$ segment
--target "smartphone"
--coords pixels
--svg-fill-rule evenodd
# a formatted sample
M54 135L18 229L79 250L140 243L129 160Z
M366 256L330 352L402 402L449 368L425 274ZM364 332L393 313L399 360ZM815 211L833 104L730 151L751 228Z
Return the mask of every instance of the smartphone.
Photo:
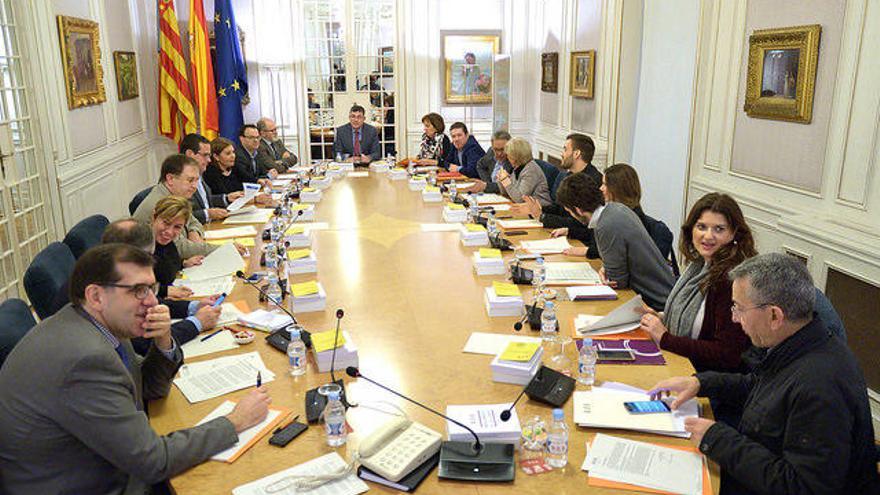
M598 360L615 361L634 361L635 357L632 351L628 349L598 349Z
M624 402L624 406L629 413L634 414L668 413L672 411L666 402L656 400L654 401L644 401Z

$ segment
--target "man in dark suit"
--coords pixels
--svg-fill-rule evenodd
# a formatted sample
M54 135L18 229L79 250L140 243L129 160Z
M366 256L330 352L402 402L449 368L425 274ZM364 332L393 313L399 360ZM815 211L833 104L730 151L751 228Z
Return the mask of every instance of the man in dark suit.
M351 107L349 115L349 124L342 125L336 129L333 147L336 155L342 154L345 162L352 162L358 165L368 165L371 161L381 159L381 149L376 129L370 125L364 125L365 119L365 109L361 106L356 104Z
M263 185L268 185L277 175L277 171L272 168L268 167L257 158L260 140L259 132L256 126L252 124L244 124L240 130L239 135L240 144L236 148L236 158L234 167L232 173L235 174L242 183L259 183Z
M180 153L192 158L199 164L200 174L196 192L190 199L193 206L193 215L201 224L206 224L213 220L223 220L229 215L226 206L237 198L243 195L243 191L238 191L227 195L221 194L213 194L210 188L204 181L203 177L211 158L211 149L210 142L203 135L192 133L186 135L181 142L179 149Z
M170 333L169 309L157 303L151 255L140 249L124 244L106 244L92 248L79 258L71 275L70 296L73 303L32 329L16 346L0 371L0 486L7 494L60 493L146 493L151 485L164 481L236 444L239 433L265 419L270 399L264 388L254 390L240 400L230 414L195 427L159 436L151 427L142 409L142 403L168 395L173 379L183 360L182 352ZM144 359L134 353L129 339L134 337L152 338L152 346Z
M496 179L498 171L503 169L509 174L513 174L513 168L508 159L505 150L505 146L512 136L506 131L501 130L493 133L491 142L493 147L477 162L477 170L479 177L468 191L500 194L500 189Z
M297 156L288 150L285 146L282 140L277 138L277 126L273 119L263 117L255 123L261 136L258 152L258 159L262 159L264 163L269 164L280 173L286 172L289 167L293 167L298 161Z

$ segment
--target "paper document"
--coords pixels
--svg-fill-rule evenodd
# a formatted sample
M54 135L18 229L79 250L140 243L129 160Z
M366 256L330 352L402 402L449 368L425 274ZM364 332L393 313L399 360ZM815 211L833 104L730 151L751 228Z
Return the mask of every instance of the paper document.
M349 172L346 177L353 178L364 178L369 177L369 172L365 171L358 171L354 172Z
M223 239L241 237L253 237L257 235L257 231L254 227L249 225L249 226L238 227L216 230L212 230L205 232L205 240L218 239Z
M697 453L601 434L596 435L589 449L585 463L589 470L590 476L678 494L699 495L703 493L703 456Z
M509 220L498 220L498 225L503 229L524 229L543 228L543 224L541 222L530 219L511 219Z
M520 247L533 253L544 254L558 254L571 247L566 237L558 237L556 238L552 238L540 240L525 240L521 242Z
M207 297L218 294L226 293L230 293L234 288L235 283L232 277L223 275L225 276L215 277L199 280L193 280L189 278L183 279L177 279L173 282L173 286L186 287L192 290L191 298L198 298Z
M249 205L238 209L239 210L229 212L228 217L229 217L251 213L257 210L257 207L254 205Z
M628 390L603 384L602 386L594 386L590 391L575 391L573 405L575 423L584 426L598 428L618 428L686 438L691 436L684 428L685 417L699 417L699 405L694 398L670 413L636 414L629 413L623 404L630 401L645 401L651 399L646 391L632 387Z
M263 384L275 379L275 375L264 364L258 352L251 352L183 365L180 369L178 377L174 379L174 383L180 390L190 403L196 403L249 387L255 387L257 375L260 371Z
M228 324L232 324L237 322L239 317L250 311L247 302L243 300L241 300L234 303L225 303L221 304L221 313L218 319L216 327Z
M567 287L566 290L568 296L571 301L586 300L616 300L618 296L615 290L609 286L600 284L601 285L575 286Z
M264 224L268 222L274 214L274 210L266 208L267 209L258 209L239 215L231 216L225 219L223 223L225 225L240 224Z
M310 495L356 495L368 491L369 486L356 476L356 471L352 470L347 476L334 480L308 491L297 490L293 485L297 475L302 476L326 475L336 473L341 473L346 467L346 463L336 452L332 452L304 463L238 487L233 490L233 495L298 495L306 493Z
M211 457L212 460L227 462L233 462L242 454L257 442L261 438L272 431L277 424L282 421L289 411L280 408L270 407L266 418L260 423L238 434L238 440L235 445ZM236 404L234 401L225 401L197 424L200 425L217 418L227 415L232 412Z
M219 334L215 335L204 341L202 339L212 334L216 330L209 330L202 333L192 340L182 345L181 349L184 355L184 360L204 355L239 348L231 331L221 330Z
M257 196L259 192L259 188L255 190L245 188L244 195L240 197L227 206L227 210L230 212L234 212L240 209L245 205L252 200Z
M490 193L488 194L481 194L477 196L477 202L479 205L502 204L511 202L508 198L494 193Z
M600 284L601 280L598 274L588 262L545 262L545 284L563 285L578 284L582 285L589 284Z
M625 332L639 328L641 317L646 313L641 296L637 295L628 301L622 304L604 316L580 314L575 318L574 333L576 338L593 335L600 335Z
M510 342L541 343L541 339L536 337L531 337L507 334L498 334L479 332L473 332L464 347L463 352L470 353L492 355L496 355L503 351Z
M230 243L222 245L204 258L202 264L183 269L181 272L182 276L187 282L195 280L202 280L230 275L235 273L239 270L243 270L245 266L245 262L234 245Z

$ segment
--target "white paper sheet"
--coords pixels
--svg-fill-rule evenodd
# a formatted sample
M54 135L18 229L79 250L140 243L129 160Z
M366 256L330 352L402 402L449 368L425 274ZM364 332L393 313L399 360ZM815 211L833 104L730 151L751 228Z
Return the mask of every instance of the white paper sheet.
M636 295L635 297L617 307L605 316L592 315L586 314L579 314L575 319L575 328L579 336L599 335L624 332L638 328L640 324L641 317L645 312L642 299L640 295Z
M618 298L616 291L612 288L606 285L600 285L576 286L567 287L566 290L568 296L571 301L575 301L579 297L587 300L591 299L612 300Z
M470 353L492 355L496 355L503 351L510 342L522 342L541 343L541 338L506 334L498 334L479 332L473 332L466 343L463 352Z
M229 356L183 365L180 370L178 377L174 379L174 383L184 395L190 403L195 403L221 396L234 391L255 386L258 371L264 384L275 379L275 375L264 364L258 352Z
M562 285L567 284L600 284L601 280L598 274L588 262L545 262L545 283Z
M185 360L204 355L239 348L235 340L231 331L223 330L218 334L204 341L202 339L212 334L215 330L209 330L199 335L194 339L186 343L181 346Z
M225 219L223 223L225 225L242 224L264 224L268 222L274 213L274 209L256 209L247 213L239 215L231 216Z
M266 418L260 423L242 432L238 433L238 441L231 447L211 457L212 460L221 461L225 462L234 456L268 425L272 423L281 413L279 410L270 408ZM200 425L217 418L230 414L233 410L236 404L231 401L223 401L218 407L196 424Z
M539 240L525 240L521 242L520 247L533 253L548 254L558 254L571 247L566 237L558 237Z
M227 210L230 212L234 212L242 208L246 204L252 200L257 196L259 192L259 187L255 190L252 188L245 188L244 195L240 197L227 206Z
M192 266L181 271L182 277L185 281L203 280L218 277L228 276L239 270L243 270L245 266L245 262L237 250L233 243L228 243L221 246L206 256L200 265Z
M213 230L205 232L205 240L245 237L254 237L257 233L256 229L251 225L246 226L230 228L225 229Z
M502 219L497 221L499 226L503 229L522 229L543 228L543 223L530 219Z
M594 386L590 391L576 391L573 395L573 415L575 423L584 426L599 428L619 428L685 438L691 437L684 427L685 417L699 417L699 404L693 399L685 403L676 410L669 413L641 414L630 414L622 403L632 401L645 401L651 399L646 391L635 388L624 390L618 387Z
M181 286L190 288L192 291L191 298L200 298L225 293L229 293L234 289L235 283L232 277L225 276L214 277L201 280L183 279L176 279L173 283L174 286Z
M496 194L490 193L488 194L482 194L477 197L477 202L479 205L483 205L511 203L509 199L503 196Z
M364 481L358 478L355 471L342 478L332 481L306 492L295 489L292 485L292 480L286 477L293 475L323 475L340 472L347 466L345 462L335 451L323 456L238 487L233 490L233 495L299 495L305 493L312 495L356 495L368 491L369 487Z

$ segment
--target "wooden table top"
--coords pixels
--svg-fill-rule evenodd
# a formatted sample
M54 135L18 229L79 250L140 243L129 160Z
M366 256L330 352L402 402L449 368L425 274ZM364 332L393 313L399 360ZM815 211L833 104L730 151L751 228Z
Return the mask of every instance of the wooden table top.
M493 382L489 365L492 357L461 352L472 331L512 334L517 317L489 318L484 307L483 289L504 276L476 276L470 255L478 248L462 246L457 232L421 232L420 223L441 223L441 203L423 203L420 193L409 190L406 181L391 181L384 175L371 173L367 178L349 177L334 181L316 208L316 221L328 222L330 229L316 231L312 247L318 259L318 273L291 276L292 283L318 278L327 293L326 311L297 314L298 320L311 332L334 329L336 307L346 310L341 328L349 332L358 349L361 373L443 412L447 405L511 403L522 390L522 386ZM208 461L171 479L177 493L230 493L234 488L330 452L321 425L314 425L283 449L269 445L266 437L232 464ZM567 468L529 477L518 468L514 483L466 483L437 479L436 470L417 488L420 494L447 493L615 493L611 490L587 487L587 474L579 468L585 457L585 443L597 430L573 426L572 398L563 407L571 430ZM336 450L344 458L348 459L361 438L388 418L370 407L393 409L377 401L387 401L403 409L413 419L445 435L445 421L366 382L351 379L342 370L336 374L345 378L349 400L362 406L350 409L347 416L353 431L346 446ZM260 331L255 342L237 349L191 359L197 361L258 350L267 366L277 377L266 385L275 405L289 408L304 421L304 392L329 381L329 373L318 373L310 352L308 374L295 378L288 374L286 356L267 345ZM249 391L245 390L191 405L175 386L168 397L150 404L150 422L160 435L191 427L225 400L237 400ZM694 373L688 359L664 352L667 366L598 365L597 381L619 381L646 389L663 378ZM634 294L621 290L619 301L585 302L561 302L557 304L561 330L570 334L576 313L604 314ZM523 398L516 407L521 423L537 414L549 423L551 407ZM644 441L689 445L688 440L616 430L604 432ZM254 290L239 283L227 301L245 300L253 310L259 306ZM548 230L538 229L511 239L546 238ZM718 494L718 467L710 462L713 491ZM565 351L576 367L576 349L572 343ZM388 488L369 482L371 491L395 493ZM558 254L549 260L582 261ZM545 355L545 364L559 346L552 346ZM526 303L531 302L531 289L523 290ZM526 327L520 333L537 336Z

